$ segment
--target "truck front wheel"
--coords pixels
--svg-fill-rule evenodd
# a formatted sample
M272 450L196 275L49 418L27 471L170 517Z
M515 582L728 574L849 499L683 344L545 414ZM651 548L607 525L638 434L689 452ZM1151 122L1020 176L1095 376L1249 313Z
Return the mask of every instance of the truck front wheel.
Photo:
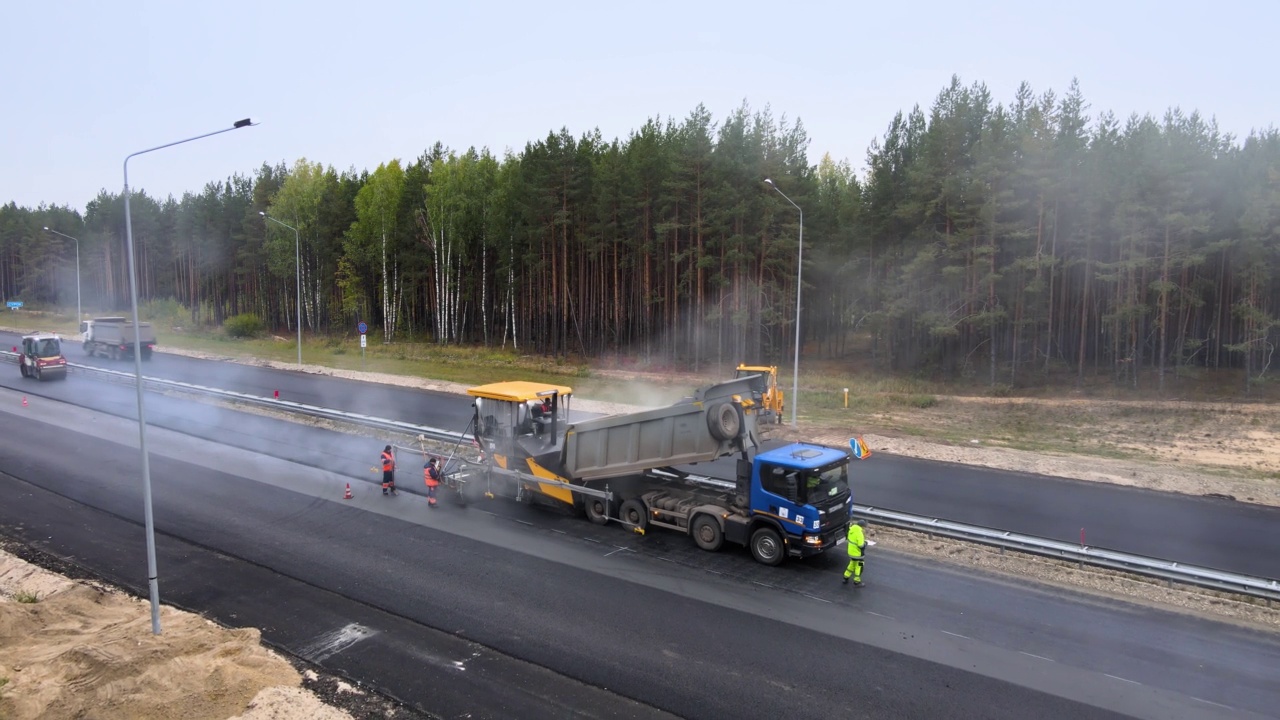
M781 538L777 532L771 528L766 527L756 530L752 535L750 541L750 549L753 556L756 561L769 566L775 566L781 563L784 558L784 548Z
M704 550L712 552L718 551L723 543L723 533L717 521L709 515L702 514L695 518L691 526L691 532L697 545Z

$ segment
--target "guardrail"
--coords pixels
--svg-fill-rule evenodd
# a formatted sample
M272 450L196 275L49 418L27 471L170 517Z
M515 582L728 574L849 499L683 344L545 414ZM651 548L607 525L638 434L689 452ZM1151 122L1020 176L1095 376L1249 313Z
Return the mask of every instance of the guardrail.
M144 389L166 389L208 396L224 400L245 403L261 407L282 410L312 417L352 423L383 430L423 436L443 442L470 441L470 436L461 433L389 419L342 411L300 403L143 375ZM68 362L69 371L98 375L112 381L133 385L136 378L134 373ZM9 351L0 351L0 356L16 358L16 354Z
M854 513L878 524L957 539L1090 565L1104 567L1195 586L1237 593L1265 599L1269 608L1272 601L1280 600L1280 581L1243 575L1177 562L1136 555L1100 548L920 516L867 506L854 506Z
M1241 575L1213 569L1082 545L867 506L854 506L855 513L878 524L1091 565L1110 568L1195 586L1237 593L1265 599L1268 605L1280 599L1280 584L1277 580ZM176 381L144 376L145 386L153 388L165 388L380 429L422 436L442 442L471 442L471 437L466 434L399 421ZM113 380L132 384L136 377L131 373L73 363L68 364L72 370L104 376ZM12 352L0 351L0 355L16 357Z

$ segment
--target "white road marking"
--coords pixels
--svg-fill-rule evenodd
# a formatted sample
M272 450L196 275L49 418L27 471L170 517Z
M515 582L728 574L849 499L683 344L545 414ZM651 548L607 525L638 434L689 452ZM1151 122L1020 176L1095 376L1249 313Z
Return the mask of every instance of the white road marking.
M618 546L615 546L615 550L605 554L605 557L607 557L620 552L635 552L632 549Z
M869 614L891 620L895 618L872 611L867 610L866 612Z
M806 597L826 603L831 604L831 601L818 597L802 593Z
M1139 682L1110 674L1104 673L1105 676L1118 680L1129 683L1141 685Z
M1022 654L1027 656L1036 658L1050 662L1056 662L1049 658L1042 656L1037 655L1023 651L1018 651Z
M1192 696L1188 696L1192 699L1206 704L1212 705L1226 709L1235 710L1233 707L1219 703L1207 700Z
M966 636L948 631L942 630L941 632L945 634L964 639L971 639Z

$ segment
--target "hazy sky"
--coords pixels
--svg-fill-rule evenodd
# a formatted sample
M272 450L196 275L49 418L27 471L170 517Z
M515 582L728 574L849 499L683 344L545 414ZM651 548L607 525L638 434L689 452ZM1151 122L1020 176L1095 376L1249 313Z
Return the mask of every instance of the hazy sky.
M302 157L339 168L371 169L393 157L411 161L437 140L457 150L486 146L499 155L565 126L575 136L598 126L605 138L624 137L650 117L683 119L700 101L719 120L742 103L803 121L811 139L810 163L828 152L861 168L869 142L883 134L895 111L930 105L952 76L986 83L997 101L1009 102L1020 81L1061 94L1076 76L1094 117L1103 110L1160 114L1172 106L1199 110L1239 137L1280 122L1276 43L1280 4L1274 0L1198 2L1121 0L1062 3L1000 2L705 2L697 0L630 2L341 2L62 2L8 2L0 42L0 203L67 205L80 210L103 188L121 191L123 158L132 152L226 127L247 116L263 124L130 160L130 184L157 197L200 191L204 183Z

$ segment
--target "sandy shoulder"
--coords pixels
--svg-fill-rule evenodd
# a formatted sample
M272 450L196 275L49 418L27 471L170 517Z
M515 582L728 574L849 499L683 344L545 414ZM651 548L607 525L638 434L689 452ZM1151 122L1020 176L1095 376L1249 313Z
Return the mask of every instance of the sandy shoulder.
M301 687L301 676L289 661L263 646L257 628L226 629L197 615L165 606L161 611L162 635L151 634L150 603L96 584L69 580L0 550L0 681L0 717L14 720L73 717L215 720L237 717L246 720L290 720L351 718Z

